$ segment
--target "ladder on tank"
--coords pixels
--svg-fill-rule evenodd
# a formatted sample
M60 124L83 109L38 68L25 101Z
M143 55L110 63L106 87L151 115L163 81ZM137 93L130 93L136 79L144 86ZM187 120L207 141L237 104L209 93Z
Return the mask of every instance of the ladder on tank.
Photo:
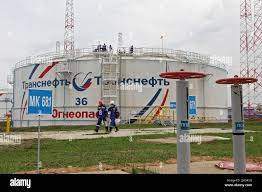
M114 55L112 52L102 56L101 72L102 80L101 92L102 98L105 104L108 105L109 105L110 101L114 101L116 103L115 104L119 105L119 80L120 70L118 56Z
M75 64L75 60L74 59L70 59L66 58L63 62L59 62L57 66L56 67L56 73L61 77L59 78L63 78L69 80L70 80L70 79L72 72L72 68Z

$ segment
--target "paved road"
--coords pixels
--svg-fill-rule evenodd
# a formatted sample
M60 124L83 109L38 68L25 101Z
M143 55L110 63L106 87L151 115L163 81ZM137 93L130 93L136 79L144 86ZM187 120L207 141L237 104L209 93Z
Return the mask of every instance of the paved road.
M173 127L169 127L165 128L156 128L134 129L123 129L118 132L117 133L113 132L107 135L103 129L99 133L95 133L95 132L91 130L87 131L51 131L41 132L41 138L44 139L68 140L79 139L94 139L98 138L119 137L127 137L139 135L148 135L159 134L174 133L174 128ZM205 128L203 129L191 129L190 132L192 134L196 134L215 133L232 133L231 129L211 128ZM21 136L22 140L26 140L37 139L37 132L16 132L10 134L15 135ZM249 132L251 131L246 131Z
M195 174L234 174L234 172L233 170L221 169L218 168L214 165L220 162L218 161L202 161L200 162L191 162L190 167L190 173ZM161 166L149 166L145 168L155 173L162 174L176 174L177 172L177 164L161 164ZM261 172L246 172L249 174L261 174Z

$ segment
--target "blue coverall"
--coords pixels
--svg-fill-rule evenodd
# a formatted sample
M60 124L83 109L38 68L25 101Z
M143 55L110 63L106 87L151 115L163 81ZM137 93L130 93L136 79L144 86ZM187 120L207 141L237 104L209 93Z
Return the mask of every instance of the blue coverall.
M110 122L110 131L114 128L116 128L116 131L118 131L118 129L116 125L116 119L118 118L119 114L118 108L114 105L111 105L108 110L108 111L110 115L109 114Z
M96 131L97 133L103 121L106 127L107 132L108 130L107 119L108 113L107 109L105 105L100 105L102 106L98 106L97 117L98 117L98 121L96 125Z

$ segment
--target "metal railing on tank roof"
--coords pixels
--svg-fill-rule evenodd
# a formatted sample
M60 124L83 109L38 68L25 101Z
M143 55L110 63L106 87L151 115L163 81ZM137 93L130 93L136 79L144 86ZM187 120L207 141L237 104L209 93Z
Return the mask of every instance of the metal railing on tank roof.
M221 68L226 70L226 65L218 60L211 59L211 56L197 53L179 50L170 49L154 48L145 48L147 47L136 48L134 47L132 51L129 47L121 47L116 50L118 55L119 54L126 56L147 56L164 57L168 57L184 63L194 63L205 64ZM15 68L19 68L25 66L38 63L38 64L50 62L60 59L65 59L66 55L62 52L50 52L40 55L26 58L26 59L19 62L15 64ZM105 51L97 51L97 44L88 48L76 49L73 54L75 58L79 58L87 56L97 56L105 54L110 54L114 51L108 49Z
M54 61L55 60L64 59L66 58L66 54L63 52L51 52L47 53L35 56L28 57L24 60L20 61L15 64L15 68L18 68L26 66L32 64L40 64ZM80 49L75 49L73 54L75 58L81 58L81 57L94 55L101 54L107 54L110 52L95 52L94 49L95 46L91 46L93 47Z
M192 63L205 64L217 67L224 69L226 69L226 65L223 63L217 60L211 59L211 56L197 53L179 50L170 49L154 48L143 48L145 47L139 48L133 48L133 50L129 49L131 48L123 47L122 47L118 49L118 53L122 55L129 56L146 56L165 57L169 57L178 61L186 63Z

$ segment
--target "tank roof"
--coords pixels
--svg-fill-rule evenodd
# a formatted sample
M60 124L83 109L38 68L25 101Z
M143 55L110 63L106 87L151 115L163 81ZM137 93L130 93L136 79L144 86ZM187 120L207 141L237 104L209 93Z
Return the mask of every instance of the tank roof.
M101 51L97 51L97 46L93 46L89 48L76 49L73 54L75 60L88 57L94 57L98 58L105 55L112 54L121 56L134 57L152 57L159 58L172 59L184 63L194 63L210 65L216 67L223 69L227 71L225 63L223 63L217 60L213 59L210 55L206 55L187 51L170 49L154 48L148 48L144 47L136 48L134 47L131 51L129 47L120 47L115 51L111 50ZM24 60L20 61L15 64L15 69L33 64L38 63L45 63L60 60L66 60L66 55L62 52L50 52L43 54L39 55L30 57L28 57Z

